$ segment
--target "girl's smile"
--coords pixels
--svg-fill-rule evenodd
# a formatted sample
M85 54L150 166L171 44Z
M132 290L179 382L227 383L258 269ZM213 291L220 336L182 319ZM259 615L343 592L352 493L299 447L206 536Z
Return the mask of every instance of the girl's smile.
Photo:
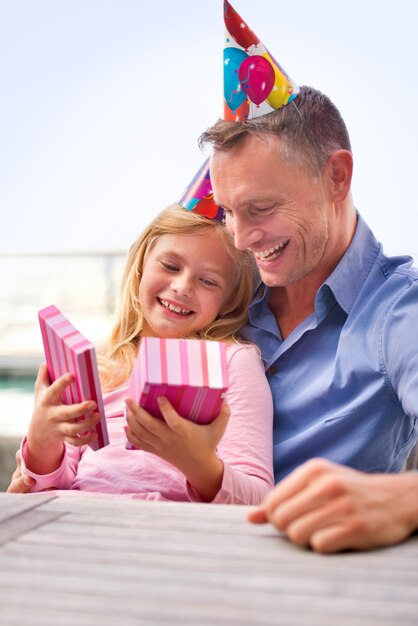
M169 313L181 316L190 315L194 313L192 310L183 308L180 304L172 301L166 300L162 300L159 298L157 298L162 307Z
M223 307L230 297L235 280L235 272L232 261L221 242L214 232L192 235L177 235L167 234L160 236L145 258L139 290L139 298L144 317L143 335L166 337L188 337L210 325L222 312Z

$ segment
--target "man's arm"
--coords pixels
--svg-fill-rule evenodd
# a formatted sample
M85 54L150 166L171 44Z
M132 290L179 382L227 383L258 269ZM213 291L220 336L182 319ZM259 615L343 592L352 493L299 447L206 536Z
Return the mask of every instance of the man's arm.
M312 459L298 468L276 486L269 494L260 507L250 513L249 520L255 523L270 522L297 544L308 545L318 552L335 552L347 549L363 550L401 542L418 528L418 472L406 472L399 474L367 474L321 459Z

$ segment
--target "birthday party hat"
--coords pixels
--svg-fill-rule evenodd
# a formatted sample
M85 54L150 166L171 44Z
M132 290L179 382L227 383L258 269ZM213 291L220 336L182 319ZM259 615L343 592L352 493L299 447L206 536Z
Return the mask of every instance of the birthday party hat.
M209 159L207 159L200 168L190 183L179 201L179 203L183 208L208 218L222 221L224 214L223 210L214 202L209 169Z
M224 20L225 28L224 51L224 106L223 119L229 121L241 121L264 115L282 107L294 99L299 91L298 87L227 0L224 0Z
M228 1L224 0L224 17L225 29L224 52L224 105L223 120L237 122L265 115L286 105L298 95L299 88L269 52ZM178 203L186 209L212 219L223 220L224 211L214 202L209 169L209 159L207 159L194 177Z

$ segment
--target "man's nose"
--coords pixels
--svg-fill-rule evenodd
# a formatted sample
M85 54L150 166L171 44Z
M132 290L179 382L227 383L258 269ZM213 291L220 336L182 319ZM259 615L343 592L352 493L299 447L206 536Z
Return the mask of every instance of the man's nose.
M228 228L234 238L234 243L236 248L242 250L250 248L261 239L263 235L262 230L249 222L240 218L235 218L232 223L228 224Z

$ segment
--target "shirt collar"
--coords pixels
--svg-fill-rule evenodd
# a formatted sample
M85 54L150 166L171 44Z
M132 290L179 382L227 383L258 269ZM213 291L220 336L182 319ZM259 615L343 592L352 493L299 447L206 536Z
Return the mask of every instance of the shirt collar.
M253 299L250 305L250 308L254 306L259 303L265 299L269 292L269 288L263 283L261 279L260 278L257 284L256 290L255 290Z
M374 237L373 234L361 216L357 214L358 220L356 230L351 243L346 252L337 266L330 276L324 282L331 290L335 298L341 307L348 315L374 264L380 250L380 245Z
M372 268L380 249L380 245L374 237L370 229L359 213L357 214L358 220L355 233L350 246L333 272L324 282L318 291L322 296L326 294L329 301L329 289L347 315L350 311L356 298ZM269 288L260 280L257 286L253 300L250 306L250 320L251 318L251 309L255 309L263 301L268 302Z

